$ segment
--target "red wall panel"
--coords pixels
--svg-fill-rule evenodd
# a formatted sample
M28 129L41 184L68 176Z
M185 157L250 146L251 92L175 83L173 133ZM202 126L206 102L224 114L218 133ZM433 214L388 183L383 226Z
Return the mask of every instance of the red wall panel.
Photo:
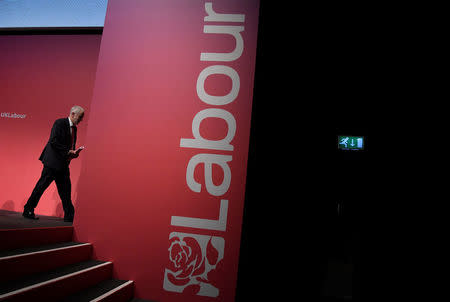
M13 211L21 211L41 173L42 165L38 159L49 137L54 120L66 116L73 105L78 104L88 109L91 101L101 37L100 35L19 35L17 36L0 36L0 142L0 164L1 168L0 179L0 208ZM38 214L63 217L62 206L54 182L44 194L35 211ZM72 186L73 188L72 197L76 205L78 180L81 168L81 160L74 160L71 165ZM86 131L86 124L80 124L78 138L80 145L84 142ZM24 118L13 118L18 115Z
M76 240L93 242L95 256L101 259L114 261L114 272L117 278L135 280L136 297L164 301L234 301L238 264L245 186L255 59L259 0L210 1L125 1L111 0L108 4L92 104L90 108L86 141L74 224ZM205 20L213 12L224 14ZM218 58L210 53L223 53ZM210 71L211 75L202 79Z

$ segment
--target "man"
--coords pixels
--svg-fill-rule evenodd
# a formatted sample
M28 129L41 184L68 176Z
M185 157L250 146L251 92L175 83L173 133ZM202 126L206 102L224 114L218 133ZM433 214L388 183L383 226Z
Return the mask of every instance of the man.
M30 219L39 219L34 215L34 210L44 192L54 180L63 205L64 213L64 221L69 222L73 222L74 214L74 208L71 199L71 184L69 166L71 160L78 157L80 152L85 147L81 147L75 150L77 135L77 130L76 126L83 120L84 114L84 109L78 105L71 108L69 117L56 120L51 130L50 138L43 151L39 159L44 164L41 176L36 185L24 208L23 217Z

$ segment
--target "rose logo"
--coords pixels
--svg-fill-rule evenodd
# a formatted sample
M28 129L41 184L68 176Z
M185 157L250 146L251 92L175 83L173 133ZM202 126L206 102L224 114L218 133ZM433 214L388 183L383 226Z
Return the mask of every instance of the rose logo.
M182 286L188 284L192 276L197 276L203 274L205 270L205 262L199 245L195 239L191 237L185 237L183 242L177 237L173 237L169 242L169 258L172 264L171 270L179 273L175 276L169 272L168 276L169 280L175 285Z
M220 237L172 232L169 237L169 260L167 269L165 270L164 287L165 290L181 293L188 293L212 297L217 297L219 294L219 283L217 282L221 273L218 270L222 271L222 263L224 248L224 240Z

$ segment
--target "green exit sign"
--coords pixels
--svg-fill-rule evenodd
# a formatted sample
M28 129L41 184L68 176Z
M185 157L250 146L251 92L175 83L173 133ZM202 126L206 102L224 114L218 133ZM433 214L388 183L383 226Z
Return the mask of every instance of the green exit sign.
M364 137L358 136L338 136L338 148L342 150L363 150L364 148Z

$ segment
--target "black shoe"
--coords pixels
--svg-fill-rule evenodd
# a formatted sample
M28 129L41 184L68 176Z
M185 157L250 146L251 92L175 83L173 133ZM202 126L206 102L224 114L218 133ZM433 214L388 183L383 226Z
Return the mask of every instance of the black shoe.
M24 217L29 219L38 220L39 218L35 216L34 212L29 210L24 210L23 214L21 215Z

